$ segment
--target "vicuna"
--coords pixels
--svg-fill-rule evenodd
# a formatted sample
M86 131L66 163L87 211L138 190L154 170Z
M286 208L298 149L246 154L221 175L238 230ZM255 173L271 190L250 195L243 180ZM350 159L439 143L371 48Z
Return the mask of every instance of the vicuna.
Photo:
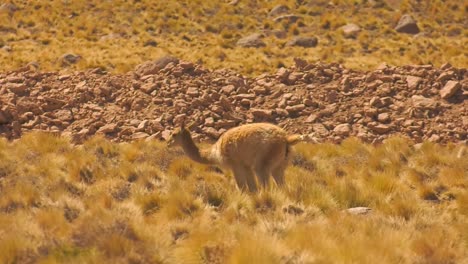
M256 123L239 126L231 129L227 131L220 137L216 143L207 148L199 149L192 139L190 132L184 125L174 130L168 140L168 146L181 146L188 157L195 161L200 163L218 165L223 168L231 169L233 173L238 187L242 190L257 191L257 187L254 174L262 186L267 186L271 174L278 186L284 185L284 172L288 164L292 145L308 139L316 142L315 138L303 135L288 135L286 131L275 125L267 123Z

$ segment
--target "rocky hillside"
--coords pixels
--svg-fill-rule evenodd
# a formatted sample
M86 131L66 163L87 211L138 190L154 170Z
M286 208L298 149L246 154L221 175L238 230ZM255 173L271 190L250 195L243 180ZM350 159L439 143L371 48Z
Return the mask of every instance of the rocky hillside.
M279 69L276 74L264 74L251 79L232 71L222 70L211 71L193 63L179 60L173 57L163 57L157 60L139 65L134 71L121 75L109 74L98 69L64 75L57 72L37 72L32 64L22 69L0 74L1 134L9 139L18 138L23 133L30 130L44 130L68 134L78 141L95 134L103 134L116 141L146 138L165 138L173 127L184 121L190 123L197 139L216 139L226 130L239 124L264 121L276 123L292 132L308 133L315 132L321 139L336 142L350 136L356 136L368 142L377 142L393 134L402 134L412 138L416 141L427 140L442 142L466 140L468 128L467 98L468 92L468 70L455 68L447 64L438 69L430 65L395 67L384 65L373 71L361 72L347 69L338 64L310 64L298 58L294 67Z
M444 143L466 140L468 128L467 98L468 92L468 71L464 68L454 68L449 63L437 68L429 65L394 67L383 64L375 70L366 72L347 69L338 64L309 63L296 57L294 67L280 69L274 74L263 74L251 79L231 70L209 70L199 65L172 57L163 57L157 60L142 64L126 74L111 74L98 69L68 74L57 72L41 72L32 64L18 70L0 73L0 134L12 140L31 130L43 130L71 135L76 143L95 134L102 134L115 141L162 138L167 137L173 127L184 121L188 122L197 140L214 140L228 129L240 124L263 121L276 123L291 132L306 133L315 132L317 136L325 141L338 142L350 136L356 136L367 142L379 142L391 135L398 134L408 136L416 141L427 140Z

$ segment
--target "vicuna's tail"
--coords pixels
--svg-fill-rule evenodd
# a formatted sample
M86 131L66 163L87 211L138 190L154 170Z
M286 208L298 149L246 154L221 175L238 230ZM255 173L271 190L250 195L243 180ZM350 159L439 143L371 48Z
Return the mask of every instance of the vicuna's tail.
M288 145L293 145L298 143L302 141L304 141L304 136L302 135L292 135L287 137L287 141Z
M287 137L287 141L288 145L294 145L300 142L306 141L307 142L319 143L319 141L313 134L305 135L299 135L295 134L297 135L292 135Z

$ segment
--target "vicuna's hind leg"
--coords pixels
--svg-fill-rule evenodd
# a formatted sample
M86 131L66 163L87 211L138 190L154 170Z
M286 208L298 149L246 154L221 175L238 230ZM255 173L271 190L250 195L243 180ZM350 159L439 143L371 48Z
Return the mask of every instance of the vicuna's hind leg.
M236 165L238 166L233 166L233 172L237 183L239 188L242 190L246 190L248 186L249 191L253 192L257 192L257 187L255 181L254 174L252 170L252 169L247 166L243 165Z
M264 189L267 185L268 185L271 171L270 168L269 164L259 164L255 169L256 174L260 184L261 184Z
M284 178L285 170L287 166L287 160L282 160L272 171L272 175L275 181L278 186L283 186L285 182Z

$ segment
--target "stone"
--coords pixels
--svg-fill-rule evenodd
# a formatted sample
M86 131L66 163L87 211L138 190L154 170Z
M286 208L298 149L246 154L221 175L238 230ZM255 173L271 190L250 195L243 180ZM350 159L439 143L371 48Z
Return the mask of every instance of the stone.
M143 63L136 66L134 71L137 76L143 76L157 73L161 70L165 68L169 63L172 63L177 64L180 60L172 56L164 56L162 57L161 57L156 60Z
M255 48L264 47L267 45L263 42L262 38L262 34L256 33L255 33L248 36L242 38L237 41L237 46L244 47L251 47Z
M21 83L9 83L4 86L8 89L8 90L18 95L22 95L26 94L27 90L27 86Z
M45 111L53 111L62 107L67 104L67 102L63 100L58 99L51 97L44 97L42 98L43 102L41 105L42 109Z
M379 97L374 97L370 100L369 104L374 107L379 108L383 106L384 105L382 101Z
M283 67L279 68L276 74L276 77L281 80L286 80L288 77L290 73L289 70Z
M417 25L417 23L411 15L407 14L404 14L400 19L395 29L397 32L411 34L416 34L420 32L419 28Z
M341 28L341 29L343 33L346 38L355 38L361 30L361 29L358 25L351 23L350 23L342 27Z
M214 126L214 124L215 122L213 117L207 117L204 121L204 125L208 127Z
M146 83L148 84L144 84L140 87L140 91L141 90L147 94L149 94L155 90L157 89L158 85L155 83Z
M376 125L368 126L370 127L372 131L376 132L378 134L384 134L390 132L391 128L389 125L381 124Z
M117 128L117 124L111 123L112 124L108 124L103 126L98 129L96 133L108 134L116 132Z
M382 114L378 114L377 119L378 121L382 123L386 123L390 122L390 114L386 113L380 113Z
M260 86L256 86L251 90L257 95L267 95L268 93L268 89L266 87Z
M260 119L268 119L272 118L273 111L272 110L264 109L251 108L250 110L254 117Z
M311 114L306 118L305 122L308 123L313 123L318 119L318 115L316 114Z
M71 121L73 120L73 116L71 111L67 109L60 109L62 110L58 110L55 114L58 119L62 121Z
M431 137L428 138L428 141L433 142L439 142L441 138L440 136L436 134L432 134Z
M60 60L62 64L62 66L67 66L69 65L78 63L82 58L80 55L72 54L73 53L68 53L61 56Z
M294 46L305 47L309 48L312 47L316 47L318 43L318 41L317 37L309 37L297 36L295 37L286 43L286 46Z
M186 61L179 61L179 65L183 70L188 71L194 69L194 63Z
M454 78L454 72L452 71L447 71L449 72L444 72L440 74L438 78L435 80L439 82L444 82L453 78Z
M171 135L172 134L170 130L165 129L165 131L164 129L161 133L161 137L165 140L167 141L169 139Z
M457 81L448 81L442 89L441 91L440 89L440 94L441 98L446 99L450 98L451 97L459 90L461 86L459 82Z
M412 105L417 108L424 108L431 109L436 108L438 104L437 103L434 99L424 97L424 96L417 95L413 95L411 98Z
M144 139L150 136L148 135L150 134L148 134L144 132L137 132L133 134L132 133L131 139L134 140Z
M407 76L406 79L407 84L409 89L416 89L421 82L422 80L422 78L414 76Z
M346 209L347 212L354 215L364 215L369 213L372 209L367 207L352 207L354 208L350 208Z
M288 111L287 111L284 109L280 108L276 108L275 111L276 114L282 117L288 117L289 115Z
M204 133L212 138L216 139L219 138L220 134L215 128L211 127L204 127L202 130Z
M334 133L341 136L348 136L350 134L351 130L351 125L346 123L347 124L340 124L336 126L333 130Z
M140 122L137 127L137 131L141 131L145 130L148 126L149 122L149 120L144 120ZM177 117L177 116L174 119L174 121Z
M288 106L284 109L290 114L298 113L299 112L305 109L305 105L303 104L297 104L299 105Z
M234 85L225 85L227 86L223 86L221 89L222 93L229 95L233 93L235 90L236 89Z
M241 98L240 104L245 107L250 107L252 103L252 100L244 98L242 100Z
M250 94L239 94L234 97L237 99L246 99L253 100L257 97L256 96L255 94L248 93Z
M284 5L278 5L271 9L268 15L271 16L276 16L287 13L290 10L289 7L288 7Z
M287 21L289 23L294 23L301 18L300 16L293 14L285 14L287 15L282 15L274 18L273 20L274 22L278 22Z
M325 136L329 134L329 132L327 128L322 124L321 123L317 123L312 125L313 131L317 133L317 134L321 136Z
M193 87L189 87L187 90L186 94L192 97L197 97L199 95L199 91L198 88Z

